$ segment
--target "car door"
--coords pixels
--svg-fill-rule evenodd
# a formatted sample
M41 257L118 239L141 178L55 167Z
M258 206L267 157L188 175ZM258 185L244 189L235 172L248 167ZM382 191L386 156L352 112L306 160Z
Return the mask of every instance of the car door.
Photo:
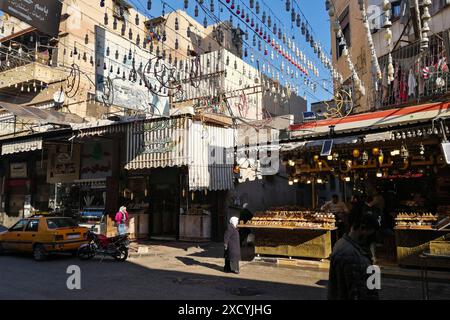
M6 250L19 251L23 250L22 249L22 243L23 231L26 225L27 221L26 219L21 219L23 220L18 221L14 226L9 229L7 233L3 236L2 245Z
M22 240L21 249L23 251L31 252L33 247L33 245L38 237L39 225L39 219L30 219L27 224L22 235L21 240Z

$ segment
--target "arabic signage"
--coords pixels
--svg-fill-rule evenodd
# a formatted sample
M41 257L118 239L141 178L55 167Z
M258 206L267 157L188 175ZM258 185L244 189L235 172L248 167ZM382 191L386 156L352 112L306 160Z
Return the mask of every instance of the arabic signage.
M71 150L72 146L68 145L54 145L49 147L49 162L47 174L47 182L51 184L60 183L70 183L75 180L79 179L80 170L79 166L80 160L80 153L81 149L79 145L73 145L73 149Z
M53 37L57 37L59 33L59 26L61 17L62 5L61 1L49 0L0 0L0 10L34 27L40 31Z
M164 130L167 128L177 128L177 122L173 119L166 119L168 120L163 120L152 123L144 123L143 130L144 139L142 140L140 152L145 154L160 153L164 153L171 152L175 148L175 143L172 130Z
M95 48L97 60L96 75L96 95L97 99L111 105L157 117L170 115L169 100L168 96L160 96L152 93L145 86L141 76L143 74L152 86L157 86L159 80L150 78L148 73L144 70L151 58L155 58L149 52L134 44L130 49L130 42L122 37L106 30L96 25L96 48ZM129 78L130 75L135 75L134 79Z
M23 178L27 178L27 163L25 162L19 162L17 163L11 163L10 166L10 178L13 179Z
M93 179L101 179L112 175L112 171L113 153L113 149L112 142L107 142L103 143L97 142L95 143L89 143L83 144L81 162L81 168L80 172L82 180Z

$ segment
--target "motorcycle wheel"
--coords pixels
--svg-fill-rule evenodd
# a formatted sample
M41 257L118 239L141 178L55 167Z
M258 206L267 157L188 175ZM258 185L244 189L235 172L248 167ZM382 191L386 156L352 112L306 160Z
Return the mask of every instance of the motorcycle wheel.
M95 255L95 252L89 247L83 247L78 249L77 255L80 260L88 260L92 259Z
M117 254L113 256L116 261L118 261L123 262L127 260L128 256L128 248L124 247L122 247L118 249L118 254Z

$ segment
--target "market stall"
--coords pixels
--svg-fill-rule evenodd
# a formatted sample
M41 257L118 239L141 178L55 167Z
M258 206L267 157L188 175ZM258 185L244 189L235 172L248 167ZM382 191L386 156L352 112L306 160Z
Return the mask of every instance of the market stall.
M397 246L397 260L400 266L412 266L419 267L423 264L420 257L423 252L429 252L436 255L450 254L450 211L442 211L437 214L426 212L401 212L397 214L395 231ZM434 259L429 262L429 267L449 268L448 260L442 259Z
M338 194L350 210L352 205L349 200L354 196L362 202L364 211L370 210L379 216L381 228L377 235L376 259L382 262L397 263L404 266L421 266L419 256L424 252L429 252L431 248L443 252L450 233L447 220L450 202L450 169L445 159L441 145L443 136L448 135L450 131L446 123L440 125L422 124L394 130L387 130L377 133L363 133L333 138L325 138L304 142L291 142L282 154L284 163L287 167L289 184L310 186L311 193L311 208L318 208L334 194ZM450 268L448 261L436 262L436 266ZM347 225L346 230L351 226Z
M280 256L292 258L295 257L319 259L325 259L330 256L332 248L332 233L335 229L335 218L333 214L292 207L275 208L265 212L259 212L255 214L253 219L245 224L241 223L239 227L251 229L255 236L255 254L260 255Z

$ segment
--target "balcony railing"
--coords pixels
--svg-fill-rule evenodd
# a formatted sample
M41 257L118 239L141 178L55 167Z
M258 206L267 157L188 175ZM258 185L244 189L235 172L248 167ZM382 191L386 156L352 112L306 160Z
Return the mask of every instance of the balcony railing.
M388 84L387 73L389 61L388 55L384 56L379 59L381 69L383 70L383 78L378 84L378 88L374 92L374 107L377 109L387 109L438 100L444 100L450 98L450 81L448 36L449 30L435 35L430 38L429 48L425 51L421 52L420 45L420 41L403 47L392 52L395 73L394 76L395 80Z
M0 72L3 72L20 67L36 62L43 65L50 66L51 62L51 51L47 49L43 48L33 49L31 50L16 41L9 46L1 45L0 50Z

